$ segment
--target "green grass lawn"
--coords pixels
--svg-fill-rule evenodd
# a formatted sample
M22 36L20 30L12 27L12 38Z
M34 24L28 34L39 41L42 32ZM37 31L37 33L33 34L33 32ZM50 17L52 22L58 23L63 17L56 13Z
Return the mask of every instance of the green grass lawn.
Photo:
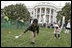
M68 33L70 34L64 34L62 31L60 35L61 37L60 41L59 39L56 39L55 41L54 37L53 32L54 34L53 29L45 28L40 28L40 32L38 36L35 37L35 45L30 44L30 37L31 31L29 31L25 34L19 38L17 39L15 39L15 36L18 35L23 32L25 28L19 29L11 28L9 29L5 28L1 28L1 47L71 47L71 32ZM10 34L8 33L10 29L11 33Z

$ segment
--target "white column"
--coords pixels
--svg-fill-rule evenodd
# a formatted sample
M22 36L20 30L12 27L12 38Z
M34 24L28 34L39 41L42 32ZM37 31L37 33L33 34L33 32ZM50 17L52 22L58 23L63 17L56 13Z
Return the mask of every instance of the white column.
M40 9L40 18L41 16L41 7Z
M39 19L39 23L41 20L41 7L40 10Z
M55 10L53 8L53 24L54 22Z
M57 13L55 10L55 22L57 22L57 17L56 19Z
M45 17L46 15L46 6L45 8Z
M50 8L49 19L49 23L51 23L51 8Z
M45 8L45 15L44 15L45 17L44 20L46 24L46 6Z
M45 17L46 29L47 27L47 20L48 18L46 16L46 10L47 8L45 6Z

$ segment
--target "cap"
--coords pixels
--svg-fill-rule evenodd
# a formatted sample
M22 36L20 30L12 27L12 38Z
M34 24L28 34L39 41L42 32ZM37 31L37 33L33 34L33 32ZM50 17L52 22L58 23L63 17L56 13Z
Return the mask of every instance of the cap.
M37 21L39 20L35 19L34 18L33 23L37 23L36 24L39 22Z

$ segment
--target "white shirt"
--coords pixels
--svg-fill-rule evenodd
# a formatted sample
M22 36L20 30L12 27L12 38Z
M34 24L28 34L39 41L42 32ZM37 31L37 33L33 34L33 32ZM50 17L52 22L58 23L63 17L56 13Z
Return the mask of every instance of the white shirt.
M58 24L55 24L52 26L57 27L58 27Z
M61 28L56 29L55 27L54 32L55 33L60 34Z
M66 27L68 28L72 28L70 26L70 23L68 23Z

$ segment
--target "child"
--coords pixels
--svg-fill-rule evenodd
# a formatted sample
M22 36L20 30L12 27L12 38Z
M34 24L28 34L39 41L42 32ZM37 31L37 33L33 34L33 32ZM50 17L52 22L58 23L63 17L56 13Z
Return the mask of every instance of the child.
M31 25L27 28L26 28L24 32L17 37L21 36L29 30L32 31L31 34L31 44L35 44L35 39L34 41L35 36L35 32L36 30L38 35L39 34L39 30L38 21L37 19L34 19Z
M68 20L68 24L67 24L65 33L69 33L70 28L71 28L70 24L70 20Z
M54 35L55 40L57 37L57 33L58 35L58 39L60 39L60 33L61 25L58 26L58 24L55 24Z
M66 24L64 23L63 28L65 33L66 28Z
M59 23L58 27L59 25L58 32L58 39L60 39L60 35L61 29L61 25Z
M9 20L8 16L4 16L4 19L7 24Z

